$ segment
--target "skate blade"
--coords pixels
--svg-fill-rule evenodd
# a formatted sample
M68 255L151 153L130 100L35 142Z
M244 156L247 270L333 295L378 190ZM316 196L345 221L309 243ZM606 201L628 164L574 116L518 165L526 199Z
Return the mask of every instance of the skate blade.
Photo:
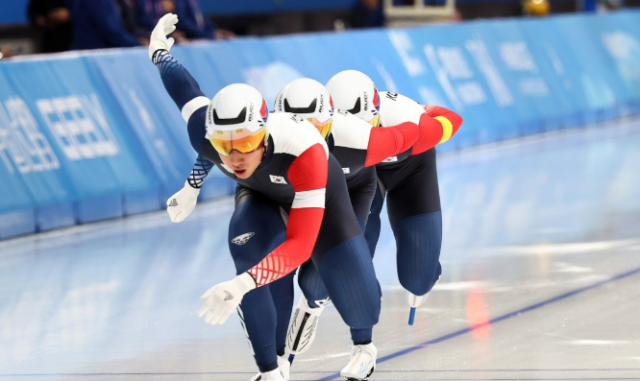
M372 368L365 378L359 379L361 378L346 377L346 381L368 381L369 377L374 373L375 369L376 368Z
M410 309L410 313L408 321L408 325L411 326L413 326L414 322L416 309L415 307L411 307Z

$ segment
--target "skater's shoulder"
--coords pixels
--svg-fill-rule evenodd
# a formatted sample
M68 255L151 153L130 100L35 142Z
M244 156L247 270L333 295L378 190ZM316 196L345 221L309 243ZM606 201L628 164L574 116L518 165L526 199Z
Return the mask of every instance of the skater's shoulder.
M308 121L294 114L281 112L269 113L267 124L267 128L272 138L274 145L274 153L283 153L298 156L314 145L318 144L322 145L328 155L328 148L325 141L314 126Z
M334 114L331 133L333 137L336 146L364 150L368 148L370 134L373 126L367 122L346 111L339 111Z
M401 94L390 92L380 92L380 118L381 126L391 126L410 121L415 123L419 123L420 117L424 112L423 107L417 102Z

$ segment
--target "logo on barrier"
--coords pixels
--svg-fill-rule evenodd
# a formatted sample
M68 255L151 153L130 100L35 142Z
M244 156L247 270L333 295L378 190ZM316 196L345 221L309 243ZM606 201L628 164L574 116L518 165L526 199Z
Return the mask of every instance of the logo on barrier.
M514 72L524 73L527 77L517 80L517 88L522 95L534 97L548 96L549 92L548 86L542 77L538 76L538 68L525 42L521 41L504 43L499 45L499 54L502 60L506 65L508 69Z
M417 76L422 74L425 72L425 68L421 60L410 55L410 51L413 50L413 44L407 32L403 31L393 31L388 33L389 38L396 50L410 76Z
M478 105L487 102L487 96L483 88L475 78L475 75L461 48L453 46L436 48L430 44L426 44L423 50L436 75L442 89L455 107L463 110L465 105ZM485 45L480 39L466 41L465 47L474 60L480 72L484 77L497 104L504 107L513 104L514 100L511 93L490 56Z
M601 34L601 39L605 48L614 60L618 70L622 77L630 81L640 81L640 43L636 37L628 33L619 30Z
M514 99L505 82L491 58L483 41L479 39L472 40L468 40L465 45L468 51L470 52L481 72L484 76L495 100L499 106L507 106L514 103Z
M60 167L59 161L46 137L40 130L37 122L23 98L14 97L0 103L0 159L10 173L15 173L14 165L20 173L40 172L54 170Z
M56 139L58 144L69 160L78 160L117 155L119 150L116 140L111 130L97 96L93 94L89 96L84 95L80 96L76 95L36 100L36 105L51 132Z
M517 71L522 71L537 72L538 70L537 66L533 60L533 58L528 49L526 44L522 41L514 42L503 43L499 45L499 52L500 56L510 70Z
M434 46L427 44L423 50L439 82L441 87L455 108L463 110L466 104L474 104L483 103L486 98L482 89L478 83L474 81L467 81L473 79L473 74L461 50L456 47L449 48L445 47L440 47L436 50ZM463 102L461 98L468 92L462 89L454 87L452 81L460 79L468 80L462 85L469 87L478 87L481 92L475 91L476 96L475 99L467 99Z

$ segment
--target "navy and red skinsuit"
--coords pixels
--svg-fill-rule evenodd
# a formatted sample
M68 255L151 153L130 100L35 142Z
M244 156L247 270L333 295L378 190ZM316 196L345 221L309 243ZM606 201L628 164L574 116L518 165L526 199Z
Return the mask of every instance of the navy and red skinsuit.
M377 191L379 204L382 200L380 190L376 190L377 183L390 183L395 188L402 190L402 204L406 209L394 209L405 216L422 215L425 209L419 205L414 210L410 205L421 204L423 191L431 189L411 180L414 171L416 176L427 175L421 163L432 160L435 166L435 157L430 156L435 145L446 140L456 132L461 122L456 114L440 107L434 106L429 107L430 114L426 112L424 107L400 95L400 108L395 104L389 104L391 97L384 93L380 95L388 99L380 102L380 113L384 112L387 117L380 117L384 128L375 128L349 113L339 111L334 116L332 132L328 138L330 150L342 165L347 181L353 207L361 223L368 226L367 218L373 218L379 234L381 204L375 206L377 211L372 211L369 217L373 197ZM330 294L323 288L323 284L314 268L305 263L300 269L299 284L311 307L317 308ZM424 255L421 247L412 250L412 256L401 254L400 260L410 260L417 256ZM410 227L410 237L418 237L425 232L414 230L422 228L424 224L415 224ZM400 233L395 236L402 238L402 247L421 244L414 242L407 243L404 236ZM436 199L426 199L439 208L439 202L436 177ZM372 169L373 164L382 174L382 178L377 181ZM441 114L449 116L455 123L447 123ZM409 186L396 185L407 178ZM399 162L404 164L390 166L386 162ZM371 249L372 257L375 245ZM399 97L393 93L394 99Z
M332 155L337 159L341 166L346 180L352 207L363 230L366 225L370 210L372 201L375 195L377 183L376 173L374 165L386 158L408 150L415 143L419 136L419 128L415 123L409 122L400 124L391 128L375 128L365 121L347 112L337 110L334 115L331 133L327 137L327 142ZM328 301L330 295L317 271L310 262L301 265L298 282L311 308L315 308ZM284 345L284 338L278 337L278 343ZM352 329L352 336L360 336L357 331Z
M376 128L359 118L347 112L338 111L334 114L332 131L327 138L327 143L332 155L336 158L342 168L348 188L350 201L361 228L364 230L376 190L377 180L374 165L386 158L406 151L414 145L420 136L420 128L414 122L405 122L391 128ZM322 278L311 261L307 261L300 268L298 282L310 306L315 308L329 300L329 293ZM272 287L272 293L277 296L278 316L283 318L278 324L277 346L279 354L284 353L285 341L293 297L293 285L282 281ZM199 187L211 166L206 166L206 162L200 159L196 163L189 177L192 187ZM367 343L371 337L370 331L351 327L353 343Z
M412 149L384 160L376 166L378 185L365 233L372 255L374 254L380 231L380 214L385 197L389 219L396 240L397 250L397 269L400 282L405 289L416 295L423 295L429 292L441 274L441 266L439 260L442 236L442 222L436 163L436 154L435 145L444 142L456 133L462 122L462 118L454 112L438 106L425 107L402 95L388 92L380 92L380 126L389 126L404 122L411 121L419 125L422 131L439 131L428 136L422 136Z
M417 125L411 122L403 123L391 128L380 129L347 112L337 111L333 117L332 131L327 138L329 149L340 165L345 176L352 207L362 229L366 225L372 201L375 194L377 181L374 165L389 156L405 151L413 145L419 136L419 129ZM334 294L325 286L327 281L311 262L307 262L300 267L298 283L310 307L316 308L325 303L330 299L335 300ZM366 344L371 342L372 333L365 329L351 327L351 334L354 344ZM279 353L284 353L287 332L278 330L277 340ZM282 316L291 311L290 306L283 305ZM288 321L283 322L288 325Z
M338 161L342 167L350 194L355 213L364 229L367 221L376 185L376 174L374 165L388 157L406 151L417 141L420 133L418 126L411 122L405 122L391 128L383 129L375 128L368 123L349 113L339 110L334 114L332 130L326 139L330 152Z
M409 115L419 111L418 125L411 121L406 121L394 126L388 125L384 128L373 128L370 124L347 112L338 111L334 114L332 132L326 139L332 155L336 157L344 172L352 205L359 223L365 228L378 183L374 166L384 160L396 155L402 155L402 161L414 154L420 154L432 148L442 140L443 130L441 122L428 116L421 117L425 112L423 108L416 108L417 103L410 101L405 107L409 107ZM310 261L301 266L298 279L300 287L311 307L316 307L327 302L329 295L320 276ZM197 162L190 176L190 181L193 187L199 187L201 183L196 181L209 171ZM287 319L278 323L278 336L277 340L279 353L283 354L286 338L286 330L280 329L289 324ZM276 287L283 292L278 292L279 298L292 300L293 288L280 282ZM278 316L288 316L291 307L290 303L280 303ZM432 114L438 119L440 114L456 115L438 106L430 106L430 109L438 111ZM352 338L356 341L363 336L359 330L352 329ZM377 221L379 227L379 215L375 214ZM449 136L456 132L451 130Z
M273 296L268 283L284 281L290 283L293 271L310 257L325 281L337 309L345 322L351 327L369 330L377 323L380 311L380 293L372 262L364 236L351 207L342 169L336 159L329 155L326 143L310 123L292 114L269 114L266 126L270 134L264 158L252 176L247 179L240 179L223 165L219 156L205 136L206 107L209 103L190 74L166 51L160 50L154 54L154 62L158 67L165 87L187 122L190 141L200 160L205 159L215 164L223 173L236 181L236 204L229 228L229 246L238 274L247 271L255 278L258 287L245 295L239 309L239 313L253 349L256 362L262 373L277 368L275 340L277 317L275 301L290 303L277 295ZM283 212L289 214L286 228L282 217ZM246 238L241 240L233 240L241 236Z

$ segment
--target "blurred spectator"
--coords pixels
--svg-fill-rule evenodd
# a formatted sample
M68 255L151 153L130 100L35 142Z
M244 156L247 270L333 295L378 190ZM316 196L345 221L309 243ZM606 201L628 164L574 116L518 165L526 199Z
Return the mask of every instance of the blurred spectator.
M150 20L152 23L151 27L151 31L161 16L167 13L164 8L164 4L159 0L136 0L137 5L139 10L145 16L142 16L141 23L142 26L148 28L149 25L144 24Z
M72 44L73 32L70 12L65 0L31 0L28 7L28 15L31 25L38 33L39 47L39 51L45 53L66 51L70 49Z
M151 1L155 3L155 22L157 22L159 18L168 13L176 13L176 4L174 0L141 0L144 1ZM172 33L171 37L173 37L178 44L186 44L189 42L185 32L180 30L177 30ZM180 20L179 24L183 22Z
M540 17L547 16L550 12L550 5L548 0L523 0L522 5L523 15L528 16L533 16Z
M352 28L363 28L380 27L384 26L384 18L382 0L358 0L350 11L346 19L347 27Z
M136 22L138 26L144 29L149 31L149 35L155 26L160 17L164 14L159 10L159 6L155 0L134 0L135 4L135 15Z
M9 58L15 56L16 54L13 50L12 46L7 44L7 45L0 46L0 59L5 58Z
M174 0L152 0L154 1L159 5L160 13L161 11L161 16L168 13L175 13L176 11L176 4Z
M144 12L144 9L137 0L116 0L120 10L123 28L130 34L136 37L141 44L148 45L151 32L155 26L153 16Z
M74 27L74 39L72 49L93 49L136 46L148 44L148 36L138 37L126 30L123 14L126 9L121 9L119 2L127 2L134 3L134 0L68 0L70 5L72 20ZM126 19L126 23L130 22Z
M596 0L595 12L600 13L605 13L609 12L614 11L621 8L623 6L624 0Z
M230 31L217 28L211 21L204 17L199 7L197 0L159 0L164 3L173 3L173 6L179 19L177 26L178 31L183 32L188 39L228 39L236 37L234 33ZM172 6L167 4L167 8Z

